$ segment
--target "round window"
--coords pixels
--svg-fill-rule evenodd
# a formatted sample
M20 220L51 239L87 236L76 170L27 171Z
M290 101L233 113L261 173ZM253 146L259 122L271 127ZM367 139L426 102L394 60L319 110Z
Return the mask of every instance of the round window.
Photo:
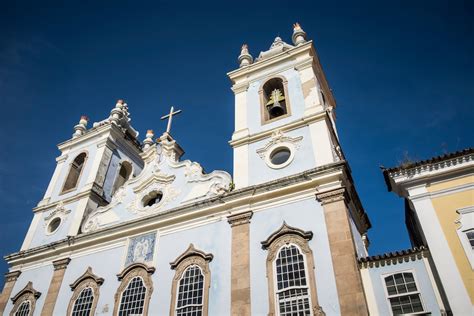
M279 165L281 165L288 161L291 155L291 150L290 152L289 148L283 147L284 148L279 148L273 151L270 155L270 159L271 163L278 166Z
M151 205L158 204L162 199L163 195L161 192L153 191L144 197L142 201L144 207L149 206L153 206Z
M55 232L59 227L61 223L61 218L57 217L58 218L54 218L49 224L48 227L48 232L51 233Z

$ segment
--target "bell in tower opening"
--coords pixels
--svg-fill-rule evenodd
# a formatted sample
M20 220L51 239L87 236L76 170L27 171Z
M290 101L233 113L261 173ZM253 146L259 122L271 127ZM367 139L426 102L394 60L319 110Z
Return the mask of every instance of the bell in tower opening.
M262 92L263 96L264 114L264 121L271 120L284 115L288 113L287 104L287 98L285 94L284 81L280 78L272 78L266 82L263 86Z

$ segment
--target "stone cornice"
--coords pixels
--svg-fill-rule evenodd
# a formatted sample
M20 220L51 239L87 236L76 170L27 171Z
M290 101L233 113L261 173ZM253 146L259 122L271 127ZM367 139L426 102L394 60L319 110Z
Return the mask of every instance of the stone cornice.
M341 161L336 163L330 164L309 170L292 176L253 186L229 192L222 196L218 196L176 208L115 225L89 233L84 233L71 238L66 238L52 243L11 254L4 257L7 262L13 267L19 265L49 258L102 243L120 238L133 234L187 221L215 214L228 214L229 210L256 203L260 201L267 201L269 197L283 196L299 191L310 189L327 182L333 182L343 176L344 171L347 167L346 162Z
M310 53L314 50L312 44L312 40L298 46L265 59L256 62L248 66L239 68L233 71L227 73L228 77L233 81L238 78L243 76L247 76L251 73L263 69L272 65L276 63L281 63L283 59L288 59L293 58L298 55L306 51Z
M22 272L20 271L13 271L5 273L5 283L9 282L13 282L16 281Z
M321 120L326 119L327 115L326 110L320 112L286 124L278 128L283 132L286 132L294 130L310 124L311 123ZM271 137L273 130L265 131L250 135L240 138L236 139L232 139L229 143L233 148L243 145L256 142L266 138Z
M228 222L231 226L232 227L236 226L250 223L250 221L251 217L252 219L253 213L252 211L248 211L248 212L232 215L227 218L228 220Z
M336 202L339 201L349 201L349 197L345 188L338 188L338 189L317 193L316 196L317 200L323 205Z
M61 270L66 269L71 260L70 258L64 258L59 260L53 261L54 270Z

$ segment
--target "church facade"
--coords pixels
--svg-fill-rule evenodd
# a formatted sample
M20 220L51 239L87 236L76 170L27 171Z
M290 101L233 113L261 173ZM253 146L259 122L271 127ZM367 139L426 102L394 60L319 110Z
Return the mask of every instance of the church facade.
M10 267L0 299L0 312L4 315L359 315L423 314L442 315L449 312L446 296L431 262L429 250L422 245L411 250L369 258L367 232L371 225L359 199L349 166L338 140L335 112L336 105L313 44L299 25L295 23L291 45L277 37L269 49L254 60L245 44L238 59L241 67L229 73L235 98L235 130L230 141L234 154L233 176L224 171L205 173L199 163L180 159L184 152L168 130L157 139L150 129L141 142L132 126L127 104L120 99L106 119L88 128L88 119L84 116L75 127L72 138L58 145L61 154L44 197L33 210L33 219L20 251L5 257Z

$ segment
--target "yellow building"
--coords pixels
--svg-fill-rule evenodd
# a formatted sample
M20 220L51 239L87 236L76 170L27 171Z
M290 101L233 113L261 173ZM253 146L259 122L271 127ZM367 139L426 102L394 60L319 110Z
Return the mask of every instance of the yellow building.
M454 315L473 315L474 297L474 148L464 150L432 158L427 160L404 164L400 166L384 170L385 179L389 190L394 192L405 199L405 209L406 223L413 246L428 246L431 253L437 283L444 292L443 299Z

